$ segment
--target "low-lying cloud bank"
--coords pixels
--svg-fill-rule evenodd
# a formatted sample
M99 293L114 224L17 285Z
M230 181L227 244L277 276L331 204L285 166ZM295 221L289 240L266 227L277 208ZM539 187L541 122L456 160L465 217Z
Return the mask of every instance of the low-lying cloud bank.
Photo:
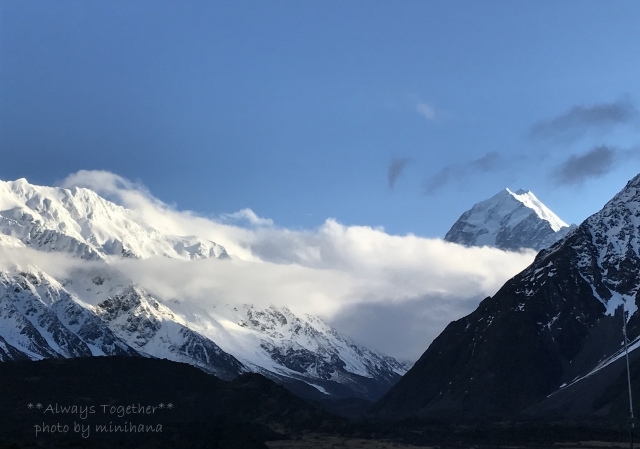
M494 248L469 248L435 239L428 239L410 235L389 235L383 229L366 226L344 226L332 218L316 229L300 231L281 228L245 209L239 213L222 215L217 219L209 219L187 211L180 211L155 198L142 186L110 173L81 171L66 178L61 184L66 187L74 186L87 187L124 206L138 210L141 218L155 227L178 235L197 235L224 245L233 260L204 260L188 262L163 258L140 260L123 260L111 266L165 300L172 299L205 307L214 303L251 303L264 306L272 304L290 307L294 312L316 314L366 346L404 360L416 360L448 323L471 312L481 299L496 292L507 280L530 264L536 254L532 251L519 253L502 251ZM65 270L74 270L86 262L19 249L0 252L0 258L37 265L57 276L64 276ZM238 226L233 220L244 220L248 227Z

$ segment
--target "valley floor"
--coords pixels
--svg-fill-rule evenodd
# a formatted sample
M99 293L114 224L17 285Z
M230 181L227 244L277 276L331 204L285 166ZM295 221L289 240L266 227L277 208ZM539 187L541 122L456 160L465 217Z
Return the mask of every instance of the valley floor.
M352 448L365 449L390 449L394 448L398 449L429 448L426 446L416 446L392 442L385 440L376 440L324 435L307 435L298 439L274 441L269 441L265 443L270 449L294 449L303 448L316 449L343 448L348 449Z
M461 444L453 446L418 446L399 443L388 440L354 438L326 435L309 434L304 436L287 440L265 442L269 449L419 449L469 448L474 449L618 449L629 448L629 442L582 441L557 443L544 445L479 445Z

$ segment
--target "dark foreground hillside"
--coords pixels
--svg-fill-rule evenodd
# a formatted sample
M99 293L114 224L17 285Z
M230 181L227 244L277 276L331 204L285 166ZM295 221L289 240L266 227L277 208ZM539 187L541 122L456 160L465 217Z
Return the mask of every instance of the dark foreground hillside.
M34 362L0 362L0 434L6 441L35 442L41 447L78 447L210 448L221 447L265 448L263 442L270 439L287 439L290 432L306 429L336 428L340 420L305 402L259 374L245 374L230 382L220 380L189 365L156 359L128 357L92 357L60 360L53 359Z
M436 420L407 419L402 421L365 419L350 420L329 414L319 406L304 401L280 386L258 374L245 374L232 381L220 380L189 365L164 360L129 357L93 357L85 358L0 363L0 449L48 448L149 448L260 448L264 449L325 448L348 448L369 449L430 447L459 448L473 446L480 448L517 446L533 448L557 447L554 443L563 443L565 449L572 447L588 448L591 441L620 442L627 438L625 422L569 421L547 421L539 417L526 421L477 422L460 424Z

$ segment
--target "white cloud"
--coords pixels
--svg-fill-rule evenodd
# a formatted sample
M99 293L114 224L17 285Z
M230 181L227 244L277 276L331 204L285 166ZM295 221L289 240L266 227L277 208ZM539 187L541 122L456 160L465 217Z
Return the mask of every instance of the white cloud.
M416 107L416 111L421 115L425 117L426 119L431 121L435 120L437 115L436 110L433 106L426 103L418 103Z
M473 310L480 299L496 292L504 282L530 264L536 254L532 252L516 253L490 248L469 248L435 239L428 239L409 234L403 236L387 234L383 229L366 226L344 226L334 219L328 219L319 228L299 231L279 228L270 220L259 217L249 209L222 216L221 221L206 218L189 211L180 211L155 198L142 186L111 173L80 171L61 182L63 186L86 186L128 207L137 209L144 219L169 232L181 235L197 235L222 244L232 256L232 261L209 260L189 262L161 258L136 261L125 260L113 266L164 299L177 298L206 306L216 302L286 305L296 312L317 314L367 346L406 358L417 358L432 340L451 320L460 318ZM254 227L246 228L229 224L229 218L248 220ZM65 264L57 264L59 272Z
M233 213L222 214L221 218L224 220L235 220L240 221L244 220L252 225L259 226L274 226L273 220L269 219L261 218L250 209L246 208Z

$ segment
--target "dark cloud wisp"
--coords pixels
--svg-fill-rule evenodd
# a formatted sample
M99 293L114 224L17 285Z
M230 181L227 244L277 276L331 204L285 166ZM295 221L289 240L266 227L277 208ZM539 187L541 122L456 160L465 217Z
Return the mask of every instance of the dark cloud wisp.
M450 182L464 177L474 173L484 173L493 172L500 169L503 164L503 157L497 152L493 151L487 153L479 158L463 164L451 164L444 167L424 181L423 186L423 193L427 195L431 195Z
M530 131L531 138L549 138L565 140L570 140L578 138L585 134L589 129L597 129L601 130L610 128L614 126L631 123L638 116L638 112L631 102L623 100L619 100L612 103L601 103L590 106L577 105L572 108L567 112L553 119L539 122L534 125Z
M410 159L406 158L399 159L392 159L389 165L388 170L388 184L389 188L393 189L397 180L403 172L406 166Z
M460 168L459 166L452 165L448 165L441 169L436 173L430 177L426 179L423 185L423 191L425 195L430 195L434 193L438 190L443 187L451 181L456 175Z
M612 168L618 156L618 151L614 148L604 145L600 145L581 155L572 155L556 169L554 175L556 183L562 185L572 185L581 184L588 179L600 177L608 173Z
M475 160L471 161L468 165L470 169L481 172L492 172L498 169L502 163L502 159L499 153L495 151L487 153L481 157Z

